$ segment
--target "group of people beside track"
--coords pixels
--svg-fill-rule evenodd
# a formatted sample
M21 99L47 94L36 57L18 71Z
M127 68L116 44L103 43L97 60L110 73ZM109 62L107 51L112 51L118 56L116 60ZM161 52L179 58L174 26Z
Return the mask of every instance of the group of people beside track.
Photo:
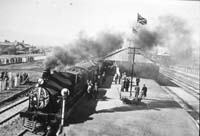
M123 72L122 75L120 74L119 67L118 68L117 66L116 71L113 81L114 79L115 84L121 84L121 92L129 92L131 84L131 77L128 77L126 74L126 72ZM140 92L140 87L139 82L140 84L140 78L138 77L136 77L136 81L135 82L136 84L134 85L135 89L134 87L135 93L135 97L136 99L141 98L141 99L147 97L147 88L145 84L143 84L143 86Z
M99 93L98 89L101 87L105 87L104 86L106 82L106 73L107 72L103 71L100 73L97 72L99 71L95 71L95 73L93 81L91 80L87 80L87 94L86 92L88 100L93 99L93 98L96 99L98 98Z
M140 89L140 78L138 77L136 77L135 85L131 79L131 77L128 77L126 74L126 72L123 72L121 75L120 72L119 67L116 66L116 73L112 75L114 75L113 79L116 85L117 84L121 84L121 92L127 92L131 91L131 85L134 86L135 98L137 99L141 99L147 97L147 88L145 84L143 84L143 86L141 90ZM92 99L93 98L97 99L99 94L98 88L103 87L105 87L105 84L109 81L106 79L108 75L107 75L105 71L103 71L99 73L97 72L95 73L94 78L93 80L87 80L87 92L86 92L88 100ZM132 81L132 83L130 82Z
M99 98L98 97L99 92L98 91L98 85L97 84L99 83L95 82L93 84L91 80L87 80L87 99L89 100L94 98L95 99Z
M24 72L18 73L14 73L5 71L1 71L0 74L0 92L2 92L4 90L9 90L18 86L25 83L25 82L29 81L29 77L28 73Z

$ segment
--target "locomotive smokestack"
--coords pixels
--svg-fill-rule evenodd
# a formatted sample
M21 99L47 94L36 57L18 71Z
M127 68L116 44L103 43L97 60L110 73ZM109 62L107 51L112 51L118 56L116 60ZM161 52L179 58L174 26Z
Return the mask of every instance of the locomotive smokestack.
M44 80L48 79L51 73L51 72L50 68L46 68L43 72L42 77Z

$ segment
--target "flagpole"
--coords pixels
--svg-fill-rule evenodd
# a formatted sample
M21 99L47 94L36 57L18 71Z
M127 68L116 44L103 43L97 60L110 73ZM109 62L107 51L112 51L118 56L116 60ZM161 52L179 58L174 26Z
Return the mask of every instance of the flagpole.
M132 95L133 81L134 67L135 52L134 42L135 38L135 37L130 41L132 45L129 49L130 51L131 52L132 52L132 48L133 49L133 53L131 53L130 54L131 57L131 54L133 54L132 62L131 69L131 83L130 94L130 98ZM134 37L136 35L137 31L137 23L136 21L135 27L132 28L136 31L133 31ZM131 62L131 59L130 60Z
M134 67L134 63L135 59L136 49L141 49L134 46L134 44L135 36L132 41L131 39L131 43L133 44L133 47L130 47L130 52L132 48L133 49L133 53L132 64L131 79L131 83L130 94L130 98L132 95L132 91L133 81ZM148 23L147 22L146 18L142 17L138 12L137 15L137 21L134 29L132 29L132 30L134 34L135 35L136 35L138 31L137 32L138 28L139 23L140 24L144 25ZM131 52L130 54L132 54ZM136 31L133 31L134 30Z

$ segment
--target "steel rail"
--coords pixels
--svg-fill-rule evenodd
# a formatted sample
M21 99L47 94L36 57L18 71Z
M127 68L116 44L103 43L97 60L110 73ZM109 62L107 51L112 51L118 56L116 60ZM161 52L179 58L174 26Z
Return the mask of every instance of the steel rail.
M193 86L189 85L188 84L183 78L179 79L180 78L173 77L173 75L172 75L168 72L164 71L166 72L161 72L161 74L162 74L169 79L174 83L181 87L182 89L183 87L183 90L194 97L198 100L199 100L199 92L197 92L195 88Z
M185 79L181 81L186 83L184 84L188 84L187 85L192 87L197 90L199 89L200 84L198 82L200 81L196 80L195 81L191 78L187 77L180 74L175 73L177 74L173 73L172 75L172 71L166 70L167 69L162 69L161 72L162 74L162 72L170 74L172 77L178 79L178 80L183 79Z
M26 129L25 129L21 131L16 135L18 136L22 136L29 131Z
M21 104L24 108L23 104L27 101L28 101L28 98L24 98L20 100L19 100L13 104L7 105L9 106L4 107L1 109L0 110L0 116L6 113L7 111L8 113L10 109L11 110L15 108L17 107L15 106L20 106ZM16 116L19 115L20 111L17 111L11 114L12 115L7 115L3 118L1 119L0 124L1 125L5 123ZM31 89L33 88L31 87L30 87L26 89L22 92L25 93ZM22 94L21 91L20 94Z

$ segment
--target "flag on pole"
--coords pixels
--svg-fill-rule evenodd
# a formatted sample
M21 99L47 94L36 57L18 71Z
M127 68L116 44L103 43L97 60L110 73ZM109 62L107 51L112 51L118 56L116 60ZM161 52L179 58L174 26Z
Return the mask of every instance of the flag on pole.
M132 30L133 33L137 33L137 31L135 27L133 27Z
M138 13L137 22L143 25L147 24L147 19L143 17Z

